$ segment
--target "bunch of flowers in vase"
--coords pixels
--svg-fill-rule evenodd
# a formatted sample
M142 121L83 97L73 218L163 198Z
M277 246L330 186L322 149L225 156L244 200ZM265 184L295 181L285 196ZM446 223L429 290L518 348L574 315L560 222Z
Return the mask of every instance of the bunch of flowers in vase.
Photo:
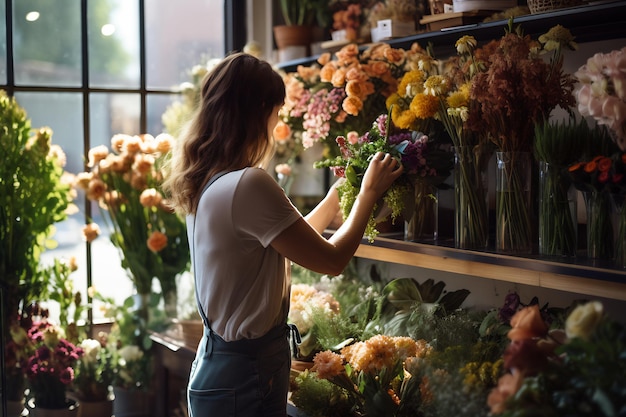
M381 416L392 416L397 417L414 415L419 408L422 399L421 394L427 382L416 376L422 359L428 356L432 349L424 340L415 340L409 337L394 337L383 335L376 335L366 340L343 347L340 354L330 351L319 352L315 357L312 370L318 378L327 380L344 390L348 397L354 415Z
M398 79L407 71L417 66L417 58L422 52L417 43L409 50L397 49L385 44L375 44L361 52L356 44L349 44L333 55L325 53L318 58L317 63L309 67L299 66L296 72L283 74L286 87L286 97L285 104L280 113L282 120L295 132L300 132L303 149L309 149L317 143L324 144L324 157L334 157L340 153L334 139L351 131L365 131L380 113L386 112L385 99L396 91Z
M511 19L505 34L500 40L490 42L483 49L485 67L474 75L471 82L470 99L476 103L470 109L467 126L477 133L484 132L495 145L497 152L496 203L496 250L500 252L527 253L532 252L533 234L532 202L530 186L534 125L548 119L553 109L558 106L567 109L573 105L574 78L563 71L562 48L575 46L570 32L561 26L555 26L547 33L539 37L539 43L523 33L519 25L515 30ZM543 59L542 53L552 53L549 62Z
M539 196L538 201L539 255L574 257L577 253L577 232L578 226L576 189L573 185L571 177L568 173L568 167L583 158L590 133L589 127L584 119L578 121L571 119L567 121L558 122L546 121L535 126L534 155L539 164Z
M4 341L11 341L9 329L19 324L20 316L26 314L23 307L38 299L42 284L40 280L40 259L42 252L53 245L54 224L64 220L77 209L73 202L74 194L71 187L73 180L71 175L64 171L66 156L61 147L52 143L52 131L46 127L32 129L30 120L25 111L13 97L8 96L4 90L0 90L0 157L2 161L0 165L0 286L4 295L0 313ZM23 401L25 383L24 372L19 366L20 358L8 347L4 355L7 386L2 395L9 400Z
M160 284L165 309L169 317L176 317L177 291L176 278L189 268L189 251L184 220L169 205L160 187L166 174L165 168L174 142L172 135L162 134L155 137L148 134L137 136L118 134L111 139L111 152L104 144L89 150L88 172L78 173L76 186L85 191L88 199L97 203L111 231L110 237L112 244L120 250L122 257L122 265L127 271L139 295L146 298L151 295L153 278L157 278Z
M511 341L503 356L506 372L500 379L498 385L490 394L488 400L492 415L513 416L535 415L546 416L568 415L581 417L618 415L626 406L626 398L623 392L626 381L626 370L623 358L626 352L626 329L623 324L609 318L600 302L591 301L576 305L566 318L564 329L549 330L548 324L544 322L536 307L528 307L518 312L512 320L513 327L508 334Z
M616 242L620 249L617 253L623 257L623 247L624 229L623 220L618 228L617 240L615 240L614 229L611 218L612 208L612 196L618 202L619 206L623 206L623 200L626 193L626 152L616 150L593 157L589 160L573 163L568 169L575 187L583 193L587 214L587 256L592 259L611 260L615 254L614 250ZM609 135L604 135L606 143ZM624 262L623 258L619 258L618 262Z
M420 132L398 129L394 127L388 114L380 114L371 125L371 129L361 136L356 132L349 133L347 137L341 136L336 138L341 154L336 157L317 162L315 167L330 167L336 176L346 180L337 187L340 194L340 205L345 219L348 215L358 194L363 176L371 158L378 152L390 153L404 168L404 172L387 191L371 215L364 235L372 242L378 234L377 223L390 217L393 222L403 214L405 218L410 218L416 210L417 203L414 198L416 186L420 184L439 185L443 183L450 173L452 163L451 152L446 149L440 138L430 138ZM376 212L383 208L385 204L388 212Z
M605 126L613 139L622 152L626 152L626 81L626 47L606 53L598 53L589 58L585 64L574 74L579 83L575 91L578 109L582 116L592 116L599 125ZM615 255L616 266L626 269L626 215L623 187L616 186L612 195L618 215L618 222ZM618 156L612 159L619 161L620 157ZM623 183L619 179L616 183Z
M68 390L74 378L74 369L78 361L84 353L83 349L71 343L65 339L61 328L44 319L40 321L33 322L32 327L27 331L27 336L33 343L34 351L28 359L25 371L31 393L34 400L34 406L49 409L62 409L74 407L73 401L67 398Z
M450 59L444 64L443 74L430 76L425 80L422 88L428 99L439 103L433 118L440 120L454 145L455 159L454 183L455 191L455 246L464 249L484 249L488 243L489 224L488 197L488 181L487 168L492 150L486 135L471 130L466 125L471 110L476 104L476 100L470 100L471 79L485 66L480 55L476 53L477 42L472 36L463 36L456 42L457 56Z

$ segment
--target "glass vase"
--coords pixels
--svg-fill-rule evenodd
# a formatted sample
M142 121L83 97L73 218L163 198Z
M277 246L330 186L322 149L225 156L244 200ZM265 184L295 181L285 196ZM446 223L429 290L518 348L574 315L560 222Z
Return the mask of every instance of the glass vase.
M586 211L586 218L587 222L586 229L587 257L591 259L604 260L609 260L613 258L614 253L613 227L611 219L611 200L610 193L603 191L588 191L583 193Z
M410 217L405 222L405 240L416 242L433 242L437 240L438 234L438 189L434 186L425 181L418 181L413 184L414 198L410 203L414 206L408 210Z
M614 260L615 267L622 269L626 269L626 195L622 194L612 194L612 207L614 226L613 228L615 233Z
M531 182L532 160L530 152L496 152L496 217L495 221L496 227L496 241L495 248L497 252L511 254L530 254L532 250L532 205Z
M455 247L463 249L485 249L488 244L489 225L488 198L488 173L487 169L490 156L483 147L463 146L456 146L455 151L454 186L455 218Z
M567 168L543 161L539 161L539 194L538 221L539 255L551 256L575 257L577 249L577 207L576 190L572 185L571 177L567 173Z

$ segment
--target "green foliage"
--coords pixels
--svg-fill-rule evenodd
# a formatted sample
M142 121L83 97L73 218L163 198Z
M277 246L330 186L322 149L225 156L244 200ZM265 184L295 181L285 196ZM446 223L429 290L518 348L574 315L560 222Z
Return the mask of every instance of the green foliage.
M52 131L47 128L42 128L31 134L31 124L24 109L20 107L15 99L6 95L5 91L0 91L0 185L0 284L7 289L6 305L2 315L11 320L16 319L19 306L40 299L40 292L47 288L46 276L38 272L40 255L47 248L55 245L50 237L54 231L53 224L67 218L66 212L71 202L70 185L64 181L64 156L59 148L51 145Z
M296 388L292 393L291 400L297 405L299 410L301 410L311 417L341 417L349 415L351 407L348 396L345 390L325 379L318 378L315 374L306 370L295 377Z
M381 333L391 335L407 335L417 339L432 340L436 338L438 324L445 322L441 319L450 315L460 308L462 304L469 294L468 290L463 289L444 293L445 283L440 281L436 283L431 278L420 284L412 278L399 278L391 281L384 287L377 304L376 318L370 325L370 329L374 326L381 328ZM470 320L469 324L470 328L474 326ZM453 325L458 328L466 327Z

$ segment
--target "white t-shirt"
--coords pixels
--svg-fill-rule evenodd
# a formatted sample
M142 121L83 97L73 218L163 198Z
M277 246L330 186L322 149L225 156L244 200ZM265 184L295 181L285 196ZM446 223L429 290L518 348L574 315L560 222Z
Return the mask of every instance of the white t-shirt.
M194 239L194 215L186 216L188 234L196 279L196 287L202 308L208 318L211 328L226 341L258 338L277 325L285 322L289 310L290 277L287 271L285 258L270 246L272 240L302 216L289 200L282 189L266 171L258 168L247 168L225 174L214 182L201 197L196 214Z

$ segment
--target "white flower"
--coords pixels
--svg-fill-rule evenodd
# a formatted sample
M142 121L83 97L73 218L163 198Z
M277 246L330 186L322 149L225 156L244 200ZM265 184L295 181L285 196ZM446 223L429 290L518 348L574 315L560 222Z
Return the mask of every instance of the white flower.
M80 343L79 347L84 350L84 354L82 358L83 362L88 363L96 363L98 355L101 349L101 345L99 341L92 339L85 339Z
M603 315L603 306L601 302L597 301L593 301L582 305L577 306L568 317L565 324L565 330L568 338L577 338L588 339L595 329L598 324L601 320Z

